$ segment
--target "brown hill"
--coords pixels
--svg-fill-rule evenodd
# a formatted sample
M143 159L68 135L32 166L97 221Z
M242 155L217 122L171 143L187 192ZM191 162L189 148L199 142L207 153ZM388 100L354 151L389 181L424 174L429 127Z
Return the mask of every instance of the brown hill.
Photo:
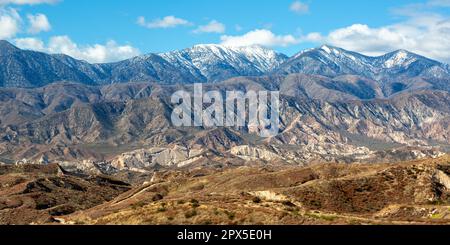
M450 223L450 158L447 156L439 159L405 162L396 165L386 164L374 164L370 165L320 164L309 167L284 168L274 167L259 168L247 167L235 168L217 172L211 171L166 172L154 175L152 180L121 195L111 201L96 207L60 218L63 223L114 224L435 224Z
M96 206L112 199L118 195L130 189L129 185L123 182L104 176L98 176L92 177L71 175L66 173L57 165L40 166L32 165L25 165L21 166L0 166L0 224L36 224L51 223L55 221L53 217L72 213L78 210L82 210Z

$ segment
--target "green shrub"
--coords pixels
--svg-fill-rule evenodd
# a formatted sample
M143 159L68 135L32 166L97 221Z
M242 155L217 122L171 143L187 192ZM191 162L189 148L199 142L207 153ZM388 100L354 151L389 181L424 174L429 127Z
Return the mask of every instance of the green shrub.
M230 220L234 220L235 216L235 213L234 212L226 211L225 212L225 213L228 217Z
M195 199L191 199L191 201L190 202L192 207L195 208L199 207L200 206L199 201Z
M197 215L197 211L195 210L189 210L191 211L187 211L185 214L185 218L189 219L190 218L191 218Z

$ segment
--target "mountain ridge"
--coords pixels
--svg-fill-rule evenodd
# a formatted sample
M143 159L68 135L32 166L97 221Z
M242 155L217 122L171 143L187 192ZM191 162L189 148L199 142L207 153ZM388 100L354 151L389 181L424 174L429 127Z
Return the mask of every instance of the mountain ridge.
M439 62L403 49L398 50L379 56L367 56L359 53L328 45L323 45L318 48L310 49L299 52L278 68L278 72L287 74L300 72L308 74L315 74L333 76L348 74L361 74L373 79L379 73L386 72L392 74L391 69L400 67L407 68L417 62L421 62L428 67L438 67L449 76L448 65ZM313 68L311 66L318 66Z
M116 83L139 82L155 82L166 84L214 83L235 77L275 75L287 75L296 73L334 77L345 75L355 75L373 80L386 86L384 93L389 95L403 87L410 87L410 80L418 78L437 80L432 82L434 87L445 90L450 92L450 87L444 80L450 80L450 70L448 65L427 58L404 50L394 51L381 56L372 57L328 45L323 45L317 48L302 51L290 58L283 54L259 46L237 47L230 47L213 44L196 45L190 48L164 53L156 54L152 53L113 63L93 64L60 54L49 55L45 53L20 49L6 41L2 41L0 45L0 76L0 87L25 87L32 88L44 86L53 82L70 81L90 85L104 85Z
M269 49L259 46L235 47L230 47L212 44L204 44L202 45L196 45L191 48L160 54L165 59L174 63L179 67L185 66L204 77L206 81L218 81L235 76L254 76L263 75L283 63L288 57ZM230 70L230 75L217 75L217 70L225 66L229 66Z

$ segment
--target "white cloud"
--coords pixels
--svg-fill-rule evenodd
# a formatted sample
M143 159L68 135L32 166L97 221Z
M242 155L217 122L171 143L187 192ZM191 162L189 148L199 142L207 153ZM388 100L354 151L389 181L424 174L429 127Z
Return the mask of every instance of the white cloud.
M230 36L224 35L221 37L222 45L229 46L244 46L259 45L267 47L272 47L279 46L284 47L295 44L299 43L301 40L291 35L276 35L269 30L265 29L258 29L247 33L241 36Z
M306 35L306 36L302 38L302 41L311 42L321 42L325 39L324 38L321 34L317 32L312 32L314 33L310 33Z
M391 25L379 27L371 27L365 24L357 24L334 30L324 37L317 33L307 35L311 38L304 38L304 40L315 42L327 43L347 49L363 53L369 55L380 55L392 51L400 49L404 49L435 59L449 63L450 61L450 18L441 16L435 14L410 17L407 21Z
M140 54L139 50L129 45L119 45L114 41L109 41L104 45L98 44L83 46L79 46L75 43L67 36L57 36L51 38L47 48L50 53L62 53L80 59L88 61L92 63L100 63L117 61L129 58L136 56Z
M304 14L309 12L309 5L301 2L299 1L294 1L290 6L290 10L298 14Z
M53 4L59 2L59 0L0 0L0 5L6 5L10 4L19 5L29 5L46 4Z
M363 23L358 23L331 31L327 35L323 36L319 33L311 33L301 38L303 42L326 43L351 50L374 56L400 49L405 49L443 62L450 63L450 15L444 15L440 14L436 11L450 6L450 0L431 0L427 2L406 5L392 10L393 15L403 17L403 21L389 25L373 27Z
M0 9L0 39L6 39L14 37L20 30L21 18L20 16L15 9Z
M75 58L93 63L102 63L119 61L140 55L140 50L129 45L120 45L113 41L109 41L105 44L98 44L81 46L75 43L67 36L55 36L50 38L49 42L46 46L42 40L34 38L29 38L15 39L15 44L20 48L45 52L56 54L65 54Z
M10 8L6 6L11 4L16 5L33 5L46 3L47 4L52 4L57 2L60 0L0 0L0 39L8 39L13 38L20 32L22 32L22 18L18 12L17 8ZM47 18L44 14L38 14L34 15L27 15L30 25L28 32L34 34L44 31L48 31L52 28Z
M227 27L223 24L215 20L213 20L206 25L199 26L195 31L194 29L194 33L224 33L226 28Z
M46 15L42 14L38 14L34 15L28 15L27 17L30 23L30 26L28 32L32 34L36 34L42 32L47 32L51 30L51 26Z
M15 45L20 48L22 49L38 51L46 51L45 49L45 45L43 41L39 39L35 38L18 38L14 40Z
M189 21L173 16L167 16L161 19L157 19L150 22L146 21L145 17L141 16L142 17L138 17L137 23L142 26L150 29L163 28L173 28L179 26L185 26L192 25Z

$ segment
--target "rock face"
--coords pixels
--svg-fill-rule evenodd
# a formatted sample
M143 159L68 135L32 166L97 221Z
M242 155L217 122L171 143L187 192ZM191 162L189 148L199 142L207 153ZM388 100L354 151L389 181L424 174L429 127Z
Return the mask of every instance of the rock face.
M227 158L239 162L277 162L300 165L312 162L374 162L378 160L392 161L436 157L450 149L450 79L448 66L415 54L402 50L377 57L369 57L334 47L326 46L302 52L288 59L284 55L259 47L232 48L215 45L198 45L192 48L161 54L150 54L111 64L90 64L62 55L53 55L21 50L4 41L0 45L0 77L0 81L4 88L0 88L0 158L2 162L46 163L58 162L70 165L81 165L75 169L88 171L111 172L127 169L139 171L162 167L181 167L203 165L228 164ZM173 93L179 90L193 91L193 82L204 82L203 89L207 91L280 91L280 133L274 137L263 139L256 137L257 128L193 128L173 127L170 115L174 107L170 100ZM72 81L54 83L61 80Z
M187 162L194 161L199 158L202 153L202 150L188 150L187 148L178 146L174 146L173 148L158 148L142 149L130 152L124 153L119 156L115 158L111 161L111 166L117 169L123 170L140 171L145 169L149 170L158 166L166 167L179 166L183 166Z
M109 164L112 169L146 169L158 166L186 166L199 160L189 155L193 149L208 152L215 157L232 157L238 159L267 161L278 160L293 164L324 161L335 162L374 162L378 159L389 160L404 160L438 156L448 145L450 137L450 97L447 91L427 90L398 94L389 98L362 100L351 94L326 100L322 94L326 89L320 86L320 78L303 75L289 75L284 77L234 79L219 83L205 85L205 90L280 90L280 131L277 136L265 139L255 138L254 131L248 128L178 128L173 126L170 118L173 106L170 102L170 95L181 87L175 86L166 86L150 83L134 83L103 86L89 86L69 83L53 84L39 89L0 89L0 111L2 115L0 122L0 148L2 157L12 162L24 159L28 162L41 162L42 158L49 162L76 162L82 165L84 160L92 160L96 163L118 157L113 165ZM185 85L181 88L190 91L192 86ZM103 150L97 151L89 146L95 146ZM443 146L441 150L432 146ZM137 149L139 152L127 153Z
M237 146L239 147L234 147L230 150L231 154L249 161L254 160L276 161L280 161L284 158L279 155L275 154L275 153L268 150L262 149L256 147L244 146Z
M444 187L448 190L450 190L450 178L445 172L438 170L437 170L434 176L435 179L437 183L438 183Z

